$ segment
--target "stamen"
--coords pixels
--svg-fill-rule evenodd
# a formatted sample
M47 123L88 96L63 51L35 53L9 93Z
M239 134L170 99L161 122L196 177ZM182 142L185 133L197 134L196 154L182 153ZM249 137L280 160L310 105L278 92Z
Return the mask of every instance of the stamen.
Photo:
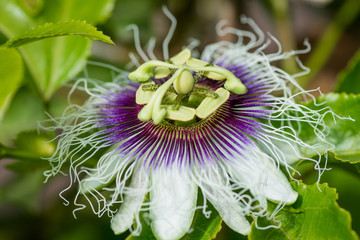
M154 92L147 89L154 88L158 88L158 84L157 86L153 81L152 81L145 83L140 85L140 86L136 92L136 103L140 105L147 104L151 98Z
M236 94L243 94L247 92L246 88L242 83L240 79L235 76L232 72L226 69L204 61L199 59L191 58L191 50L185 49L165 62L157 60L151 60L143 64L128 75L129 79L135 82L147 82L151 77L158 78L166 78L172 75L167 81L160 86L152 82L148 84L142 84L137 92L136 101L139 104L148 104L138 113L138 118L142 121L149 121L151 118L156 125L162 122L167 115L167 109L162 107L161 104L172 104L172 111L177 111L182 107L181 105L185 97L190 96L187 102L190 106L197 107L196 114L199 118L205 118L218 109L229 97L230 91ZM224 88L220 88L215 92L208 89L194 88L195 83L200 80L203 76L216 80L225 80Z
M163 105L162 108L163 106L166 110L167 113L165 118L178 121L187 122L191 120L195 117L196 110L193 108L183 106L179 106L179 108L175 110L174 108L173 110L173 105Z
M191 51L188 49L186 48L179 53L171 58L169 62L177 65L184 64L191 56Z
M216 98L208 97L203 100L196 110L196 114L199 118L203 119L207 117L218 109L221 105L227 101L230 95L230 92L223 88L220 88L215 91L215 93L219 96Z
M154 74L154 78L156 79L160 79L168 77L171 73L171 70L169 68L165 67L158 67L156 68L155 69Z

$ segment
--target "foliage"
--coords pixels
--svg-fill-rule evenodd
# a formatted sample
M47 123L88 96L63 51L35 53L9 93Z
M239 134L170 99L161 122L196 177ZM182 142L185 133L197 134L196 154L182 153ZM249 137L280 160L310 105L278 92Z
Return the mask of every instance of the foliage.
M335 158L342 161L347 161L352 163L356 163L360 161L360 138L358 125L360 120L360 113L358 110L360 107L360 95L349 94L343 93L339 94L333 93L329 93L318 98L315 106L314 102L310 102L304 105L312 109L326 109L326 111L331 108L339 117L351 117L351 120L343 120L334 118L331 114L327 114L324 119L325 122L328 127L328 134L326 138L334 147L330 150L335 154ZM305 139L309 142L313 143L314 133L310 132L305 129L303 139Z
M21 83L23 71L23 63L20 55L15 49L0 48L0 77L1 75L0 83L1 87L0 92L0 121L5 111L6 107L9 103L11 99Z
M4 47L13 48L19 47L26 44L39 40L47 38L58 37L58 36L77 35L82 36L90 39L102 41L106 43L113 44L113 43L109 37L104 35L100 32L96 30L96 28L88 24L84 21L77 21L71 20L73 21L54 23L48 23L36 27L31 29L23 34L15 38L10 40L3 45Z
M347 68L339 75L338 83L337 92L342 92L358 94L360 93L360 50L358 50L355 54L353 58L349 63Z
M28 43L31 38L31 34L36 35L40 38L46 37L46 33L53 36L58 35L63 31L62 35L77 34L84 34L85 32L90 36L94 33L94 29L86 25L75 22L71 23L72 20L84 20L91 24L95 24L102 21L110 14L114 0L97 1L95 0L84 2L80 0L70 1L62 1L58 0L52 1L35 1L33 5L26 1L0 0L0 30L10 39L16 38L6 45L15 47L19 42L18 36L35 27L47 23L55 23L55 25L46 25L40 28L34 29L29 32L24 36ZM90 44L89 39L69 37L67 38L57 38L39 42L24 46L21 50L24 60L41 97L48 100L59 87L77 74L84 67L85 61L89 54ZM30 6L33 11L28 11ZM68 21L67 24L59 23Z
M279 240L284 239L339 239L358 239L356 233L351 230L351 218L349 213L343 209L340 208L336 202L337 196L336 190L327 186L327 184L320 184L306 185L300 182L293 182L292 187L300 194L296 202L290 206L286 207L277 214L276 220L280 222L269 223L279 227L261 230L256 227L254 222L252 226L252 231L249 237L250 240L261 239L275 239ZM259 219L257 224L260 226L266 226L267 219ZM277 206L273 204L269 206L274 209Z

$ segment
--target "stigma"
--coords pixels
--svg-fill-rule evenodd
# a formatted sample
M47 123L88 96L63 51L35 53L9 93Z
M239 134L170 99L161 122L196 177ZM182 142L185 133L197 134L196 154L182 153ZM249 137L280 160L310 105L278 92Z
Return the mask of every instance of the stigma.
M152 120L154 124L160 124L165 120L176 125L182 126L203 120L207 118L229 99L231 93L239 95L245 94L247 90L244 84L231 71L199 59L192 58L190 49L185 49L167 61L151 60L142 64L134 71L129 73L128 77L132 82L141 83L136 93L136 103L140 105L144 105L138 114L138 119L142 121L148 121ZM220 87L213 89L197 82L204 79L218 81Z

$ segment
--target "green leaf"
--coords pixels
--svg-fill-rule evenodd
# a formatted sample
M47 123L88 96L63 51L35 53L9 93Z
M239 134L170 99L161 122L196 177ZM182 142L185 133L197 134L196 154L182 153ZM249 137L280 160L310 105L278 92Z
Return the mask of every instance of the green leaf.
M41 101L30 89L24 88L20 88L14 96L13 100L10 105L3 119L2 124L0 124L0 142L1 142L7 145L11 145L11 141L19 132L38 128L38 121L45 119L45 110Z
M192 230L192 231L184 236L181 240L206 240L215 239L215 238L217 234L221 229L222 219L216 210L210 205L208 205L207 211L211 210L211 215L207 218L206 218L201 209L197 210L195 213L194 219L190 229Z
M0 121L11 99L18 88L20 86L23 75L23 63L20 55L17 50L13 49L0 48L0 89Z
M277 239L275 240L301 239L314 239L318 240L335 239L348 239L346 240L358 239L357 235L351 228L351 218L349 213L343 209L339 207L336 201L338 197L335 189L330 187L326 184L319 184L319 190L317 184L310 185L306 185L300 182L293 182L292 185L295 191L299 192L299 196L296 202L290 206L287 206L277 214L276 219L281 222L281 228L271 228L264 230L257 229L253 222L252 229L249 236L249 240ZM258 220L259 226L267 226L270 224L278 225L263 218ZM277 206L271 202L269 207L274 209Z
M84 21L75 20L70 21L55 23L46 23L43 25L38 26L15 38L10 40L3 45L6 47L17 47L36 41L47 38L57 37L61 36L76 35L81 36L89 39L102 41L109 44L114 44L110 38L99 31L94 27Z
M142 229L141 233L137 236L131 235L126 238L126 240L156 240L155 236L153 235L152 230L149 224L148 225L149 219L146 220L148 220L147 222L144 218L146 215L147 217L149 213L147 212L141 212L140 215L140 221L142 225Z
M338 78L338 86L336 91L339 92L353 93L356 94L360 93L360 50L358 50L354 56L350 61L346 69L341 72Z
M43 171L33 171L26 174L16 175L14 179L6 184L0 188L0 205L9 204L19 206L23 208L32 213L38 212L41 206L39 199L41 189L44 185L43 182L44 180Z
M325 139L334 145L334 149L330 150L334 153L336 159L353 163L360 162L360 136L359 132L360 112L360 95L348 94L343 93L339 94L334 93L330 93L317 98L317 103L321 105L315 106L314 102L309 102L304 105L312 109L321 109L329 107L340 117L351 117L354 121L349 120L335 119L335 122L332 114L327 114L324 119L325 123L329 128L329 132ZM301 138L308 143L316 143L317 139L312 129L303 124Z
M26 31L36 24L32 18L21 7L16 1L10 0L0 0L0 31L4 33L8 38L12 38Z
M357 171L360 173L360 163L356 163L355 166Z
M81 71L84 66L90 50L90 40L73 36L69 36L65 38L53 38L40 41L25 46L20 49L34 82L44 99L48 100L58 88L75 76ZM0 30L10 39L23 34L30 29L48 22L65 22L73 20L81 20L93 25L105 20L111 12L114 4L114 0L89 0L85 2L82 0L60 0L44 1L42 6L37 7L42 9L37 15L29 14L27 10L18 4L18 1L10 0L0 0Z

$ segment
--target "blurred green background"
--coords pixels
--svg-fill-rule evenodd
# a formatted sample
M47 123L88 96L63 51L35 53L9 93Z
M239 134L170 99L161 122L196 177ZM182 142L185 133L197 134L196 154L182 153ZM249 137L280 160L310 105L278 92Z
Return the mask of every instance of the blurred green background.
M110 15L96 26L112 39L117 46L108 45L94 40L92 44L89 60L108 63L120 68L125 68L129 62L128 53L135 52L133 34L125 28L130 24L138 25L143 46L154 35L157 40L155 55L161 56L161 44L170 26L170 22L160 9L165 4L179 22L170 45L170 55L176 53L192 39L200 39L200 51L208 44L223 39L232 40L230 36L219 38L215 32L216 23L223 19L229 20L227 25L248 30L249 26L240 24L240 16L245 15L252 18L265 33L269 32L280 40L284 50L303 49L303 40L308 38L313 48L311 52L299 57L305 64L313 70L313 74L299 80L301 85L307 88L316 88L320 86L323 93L337 90L339 74L360 47L360 20L358 0L298 0L284 1L233 0L117 0L112 7ZM130 233L116 236L112 233L109 223L110 219L106 216L99 218L93 214L90 207L76 213L77 219L72 214L74 207L71 202L75 191L66 192L64 196L71 201L69 206L64 206L64 202L58 195L68 184L68 178L63 176L54 177L44 184L43 171L49 168L46 162L39 160L36 165L17 165L17 160L8 158L0 160L0 240L19 240L28 239L51 240L72 240L125 239ZM34 88L29 71L25 69L24 81L14 95L11 103L4 114L0 127L0 143L10 147L21 143L22 137L34 144L37 138L33 141L26 134L34 136L33 131L37 126L37 122L46 118L46 112L53 116L60 116L67 104L67 97L70 87L64 86L58 89L45 105ZM353 229L360 235L360 176L349 163L344 166L332 165L333 170L326 172L321 180L338 189L340 206L350 211L353 219ZM92 77L109 82L113 76L111 72L89 64L85 70ZM17 0L18 4L26 5L32 16L43 14L43 1L37 0ZM239 239L240 237L224 225L216 239ZM305 174L302 179L308 184L316 181L317 173L304 167ZM297 70L293 60L277 63L291 73ZM73 101L81 103L86 97L78 93ZM0 34L0 43L6 42L8 36L4 32ZM57 1L44 0L56 8ZM271 45L267 52L276 51L276 45ZM64 6L73 4L69 1L63 1ZM0 0L0 9L5 1ZM44 146L40 144L38 154ZM17 135L25 130L30 132ZM85 75L82 70L78 76ZM360 89L353 89L359 94ZM81 3L86 6L87 0Z

